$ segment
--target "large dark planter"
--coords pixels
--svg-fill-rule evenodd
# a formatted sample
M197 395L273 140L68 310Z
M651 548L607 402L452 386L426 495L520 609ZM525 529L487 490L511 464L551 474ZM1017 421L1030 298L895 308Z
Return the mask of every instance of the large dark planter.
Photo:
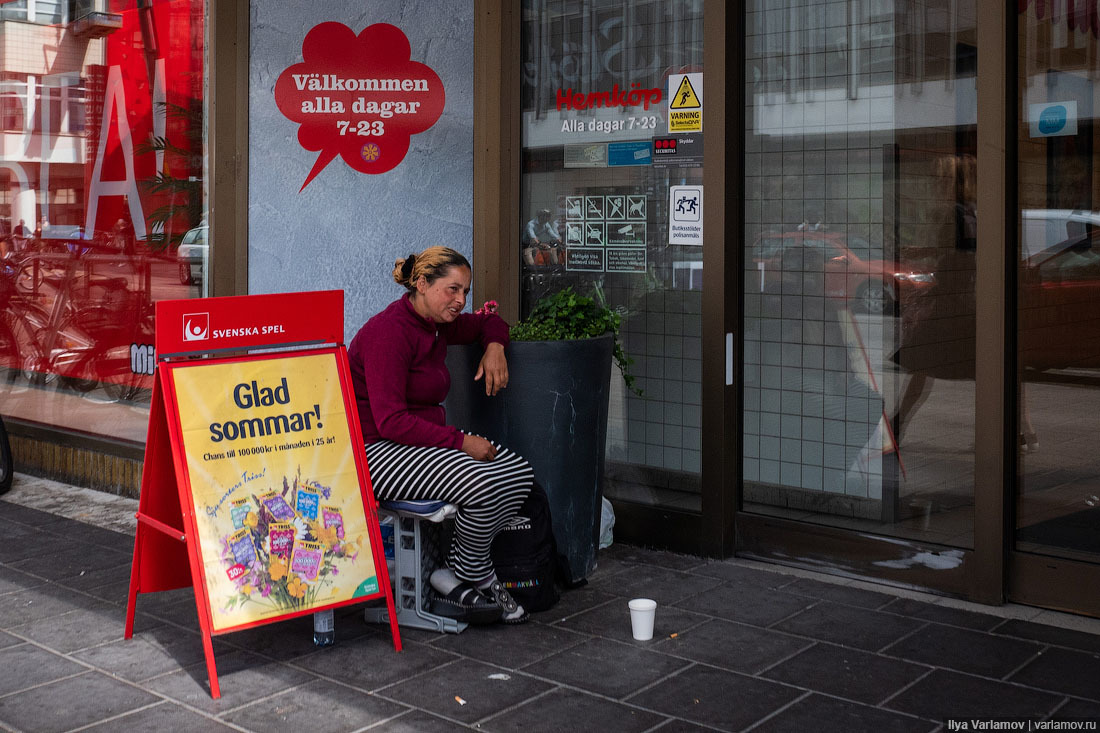
M530 460L537 481L545 488L551 504L554 534L560 552L567 557L573 582L583 580L595 567L601 510L603 469L613 340L610 335L592 339L568 341L512 342L506 352L509 368L509 386L493 399L485 395L483 382L472 380L483 352L479 345L450 347L447 363L451 376L451 390L445 404L449 423L500 443Z

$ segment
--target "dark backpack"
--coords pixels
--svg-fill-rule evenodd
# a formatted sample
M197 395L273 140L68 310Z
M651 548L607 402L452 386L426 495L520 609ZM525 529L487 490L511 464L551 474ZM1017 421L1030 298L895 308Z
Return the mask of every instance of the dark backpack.
M492 541L491 556L498 578L511 595L528 611L535 612L547 610L557 602L560 596L555 583L560 565L552 528L549 502L544 490L536 483L510 524L502 529Z

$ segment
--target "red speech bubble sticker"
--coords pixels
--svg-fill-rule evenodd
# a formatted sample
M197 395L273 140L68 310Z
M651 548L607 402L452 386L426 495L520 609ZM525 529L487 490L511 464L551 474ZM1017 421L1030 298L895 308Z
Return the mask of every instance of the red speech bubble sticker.
M320 153L302 186L300 192L339 154L352 169L369 174L385 173L401 163L409 149L411 136L429 129L442 114L446 96L439 76L429 66L411 60L411 45L401 29L389 24L372 24L356 36L350 28L337 22L325 22L310 29L302 43L303 61L286 69L275 83L274 94L278 108L289 120L299 123L298 140L304 149Z

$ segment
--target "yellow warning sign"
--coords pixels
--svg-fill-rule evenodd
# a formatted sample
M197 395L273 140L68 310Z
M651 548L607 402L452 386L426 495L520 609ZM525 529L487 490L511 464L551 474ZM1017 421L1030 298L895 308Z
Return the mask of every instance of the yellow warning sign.
M690 73L671 75L668 80L668 90L674 90L668 97L668 106L667 117L669 133L702 132L703 101L702 96L703 76L701 72Z
M669 132L680 132L701 131L701 111L693 110L695 111L683 111L670 113L669 118Z
M676 110L683 109L697 109L702 107L701 102L694 89L690 80L689 75L684 75L674 96L670 101L670 109Z

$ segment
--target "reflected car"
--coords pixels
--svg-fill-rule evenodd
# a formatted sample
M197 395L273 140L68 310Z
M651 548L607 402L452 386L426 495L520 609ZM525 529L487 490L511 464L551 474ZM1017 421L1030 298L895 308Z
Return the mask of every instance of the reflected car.
M1087 230L1030 255L1021 260L1018 274L1019 288L1019 348L1022 367L1038 370L1061 369L1100 369L1100 227Z
M1046 251L1063 249L1071 242L1100 227L1100 212L1077 209L1026 209L1021 212L1021 245L1024 258L1032 258Z
M43 239L55 239L78 240L85 239L83 232L83 227L79 225L69 225L47 224L41 231L41 235Z
M208 229L207 225L201 225L186 232L177 251L179 263L179 279L181 284L187 285L201 283L207 268L209 253L207 238Z
M748 275L753 280L758 280L760 292L819 294L859 311L870 314L889 315L896 311L899 294L904 286L923 288L935 283L935 274L903 263L872 259L873 245L863 237L819 230L800 231L764 234L757 238L750 253L751 265L756 272Z

